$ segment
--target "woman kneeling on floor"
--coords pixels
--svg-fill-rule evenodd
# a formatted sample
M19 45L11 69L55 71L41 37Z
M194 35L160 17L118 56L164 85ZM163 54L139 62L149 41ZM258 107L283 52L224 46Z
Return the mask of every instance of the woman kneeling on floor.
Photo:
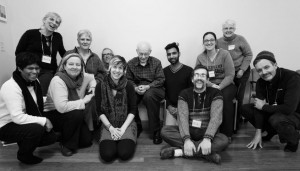
M100 132L100 155L103 160L107 162L110 162L114 160L118 157L122 160L126 160L130 159L133 155L135 150L137 137L136 123L133 119L135 115L136 107L136 97L133 85L128 81L125 75L126 68L127 66L126 61L123 57L119 56L114 56L111 60L109 64L109 74L101 81L97 84L95 92L95 96L97 107L97 114L99 115L99 119L103 122Z

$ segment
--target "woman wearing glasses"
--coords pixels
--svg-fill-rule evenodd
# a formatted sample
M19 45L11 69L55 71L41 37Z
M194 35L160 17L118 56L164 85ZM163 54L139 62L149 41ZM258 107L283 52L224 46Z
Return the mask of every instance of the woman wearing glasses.
M235 74L235 70L233 62L229 52L223 49L218 49L216 43L216 37L215 33L211 32L206 32L203 36L203 40L204 52L198 56L196 61L196 65L202 65L207 67L209 71L209 80L207 84L212 87L222 90L224 100L223 113L223 119L222 124L220 128L220 132L224 134L229 138L229 142L231 142L231 138L233 133L234 113L234 108L232 102L235 96L236 92L236 87L233 83L233 79Z
M42 92L43 96L46 96L49 84L57 69L57 62L56 58L58 51L61 57L65 54L66 51L64 47L62 38L61 34L55 31L60 25L62 21L61 17L57 13L49 12L44 16L43 21L43 25L38 29L34 29L28 30L24 33L20 39L15 52L16 55L22 52L31 52L37 54L40 58L42 62L40 66L41 70L38 78L40 82L42 88Z

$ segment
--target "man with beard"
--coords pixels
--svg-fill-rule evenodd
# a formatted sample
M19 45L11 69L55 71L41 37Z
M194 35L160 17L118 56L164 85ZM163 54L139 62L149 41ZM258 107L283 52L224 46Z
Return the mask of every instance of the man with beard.
M247 41L243 36L235 34L236 26L236 25L235 21L231 20L226 20L222 27L223 35L223 37L219 38L217 42L218 47L223 49L228 50L233 60L235 69L235 73L234 82L238 89L237 94L236 92L236 97L238 101L238 109L237 118L240 119L241 117L241 107L243 103L244 96L246 85L247 82L250 75L250 65L253 55L251 48ZM239 127L238 123L236 127Z
M281 143L287 143L284 149L287 152L297 152L299 141L299 135L297 131L300 127L300 76L296 72L286 69L278 67L273 53L267 51L263 51L258 54L253 63L254 66L260 77L261 78L257 81L256 90L256 97L254 100L254 104L243 105L242 110L243 116L248 119L251 124L257 129L254 137L247 147L254 149L258 146L262 148L262 141L270 141L273 136L277 134L279 135L279 139ZM266 130L268 135L262 137L261 133Z
M223 134L217 132L219 127L222 122L223 100L222 94L220 90L212 87L207 87L206 85L208 78L208 71L206 67L198 64L193 71L192 81L195 86L182 90L178 98L178 118L177 122L178 126L173 125L171 126L164 126L161 132L163 140L167 142L172 147L163 148L160 154L162 159L172 158L181 156L186 157L201 157L207 160L218 164L221 162L221 158L218 153L225 149L228 145L228 138Z
M181 63L180 64L179 58L181 54L179 50L178 43L173 42L173 43L168 44L165 48L167 55L168 60L171 64L163 69L165 77L165 82L164 84L166 96L166 102L167 112L168 110L166 117L166 125L175 125L178 113L177 106L178 96L179 94L182 90L192 86L193 85L190 78L193 71L194 70L190 67Z

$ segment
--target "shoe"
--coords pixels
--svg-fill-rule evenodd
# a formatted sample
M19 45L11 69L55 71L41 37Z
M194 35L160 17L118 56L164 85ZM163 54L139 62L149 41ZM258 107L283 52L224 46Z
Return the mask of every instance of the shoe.
M160 153L161 159L169 159L174 158L174 153L176 149L180 149L176 147L166 147L168 148L163 148Z
M73 155L73 152L69 149L65 147L61 144L60 143L61 151L61 152L63 156L68 156L66 157L71 156Z
M262 137L262 141L270 141L273 137L274 136L277 134L269 133L267 135Z
M296 152L298 148L298 144L300 143L298 143L294 145L290 143L287 143L287 144L284 149L285 152Z
M33 155L29 155L31 156L24 156L20 157L22 156L17 156L17 159L23 163L30 165L41 163L43 160L43 159Z
M142 125L141 123L137 123L137 138L138 138L143 130Z
M160 130L156 131L155 130L153 137L153 143L156 144L161 144L162 143L162 139L160 134Z
M206 155L201 156L208 161L211 162L218 164L222 163L221 162L221 156L219 154L215 153L210 153L212 154Z

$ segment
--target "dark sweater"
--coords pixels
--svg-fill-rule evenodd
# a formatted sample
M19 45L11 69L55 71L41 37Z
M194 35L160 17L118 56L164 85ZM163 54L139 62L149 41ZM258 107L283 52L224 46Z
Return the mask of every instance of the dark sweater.
M98 55L94 53L90 50L90 54L91 54L87 60L85 66L85 72L88 73L93 74L97 83L101 80L103 80L104 76L105 74L106 76L106 71L105 71L103 63L100 59ZM79 54L78 50L76 47L72 50L70 50L66 52L66 55L71 53L75 53Z
M181 65L183 66L175 73L174 74L170 67L170 66L165 67L163 70L165 77L164 88L165 86L166 99L167 107L170 105L177 108L178 96L181 91L189 87L192 87L193 85L191 81L191 75L193 71L194 70L190 67L185 65Z
M266 81L261 78L257 81L256 92L257 98L262 99L266 99L267 103L270 103L263 106L262 111L270 113L275 113L279 112L287 115L292 114L296 114L300 119L300 76L296 72L286 69L282 68L278 68L274 77L271 82ZM277 105L271 105L275 103L275 98ZM276 97L277 93L277 99Z
M42 35L39 31L39 29L30 29L32 30L27 30L21 37L16 49L15 53L16 55L22 52L31 52L37 54L41 59L43 54L42 46L42 42L43 42L44 54L50 56L50 49L51 48L46 45L46 40L45 36L40 36ZM64 47L62 37L60 33L54 32L53 33L52 42L49 43L52 44L51 62L50 64L42 62L40 66L42 69L46 69L56 71L57 67L57 62L56 58L57 54L58 51L61 57L65 54L66 51Z

